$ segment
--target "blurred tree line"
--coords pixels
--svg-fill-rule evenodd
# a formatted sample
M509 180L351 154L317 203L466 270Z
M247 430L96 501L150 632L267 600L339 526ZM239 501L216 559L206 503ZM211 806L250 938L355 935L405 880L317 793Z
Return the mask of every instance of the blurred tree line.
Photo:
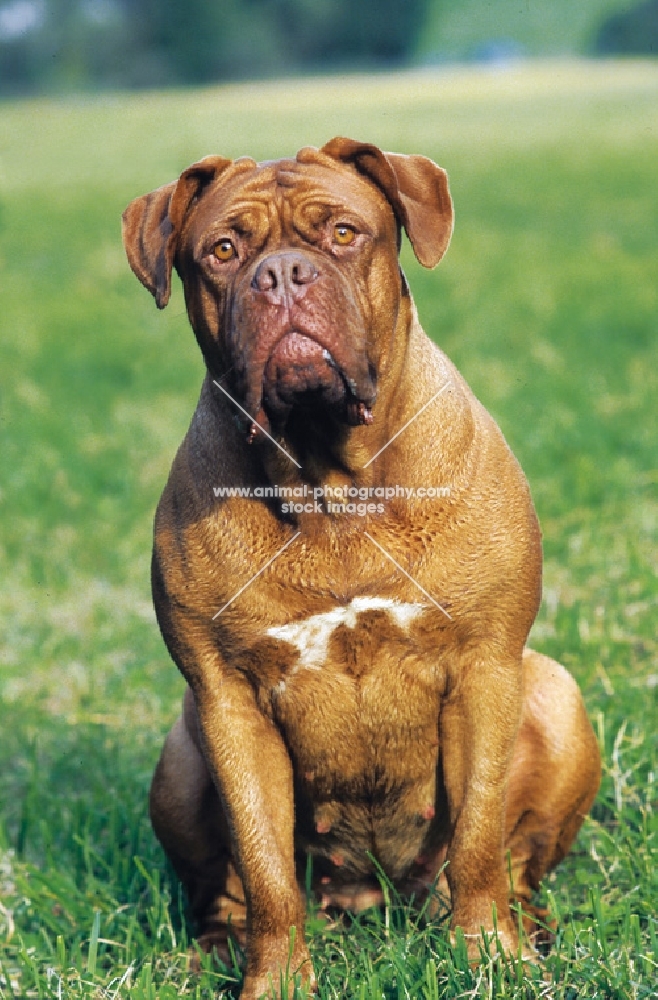
M621 54L645 56L658 56L658 0L642 0L638 4L614 14L605 20L599 31L595 43L595 53L601 55L614 55Z
M157 87L328 70L370 69L405 64L417 53L424 28L453 13L460 0L0 0L0 95L107 88ZM658 0L610 0L606 16L586 48L589 53L600 55L634 54L658 55ZM483 52L492 47L478 36L478 18L473 17L473 30ZM429 16L438 6L440 19ZM492 0L479 0L482 5L491 5ZM478 2L470 5L477 14ZM436 54L441 55L440 39Z
M316 69L365 69L403 63L411 54L432 0L0 0L0 92L23 93L106 87L154 87L279 74Z

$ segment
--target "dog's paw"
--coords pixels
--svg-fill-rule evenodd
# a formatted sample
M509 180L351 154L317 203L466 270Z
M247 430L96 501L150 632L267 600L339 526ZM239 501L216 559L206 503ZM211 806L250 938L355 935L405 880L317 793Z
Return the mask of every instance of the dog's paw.
M267 971L261 970L247 973L239 1000L292 1000L293 996L306 996L310 998L315 995L317 986L316 978L308 951L305 947L301 953L295 953L285 966L277 965Z
M523 902L522 907L522 916L524 933L534 949L541 955L546 955L555 942L557 927L557 920L550 914L550 909Z
M195 944L190 950L188 967L191 972L198 973L202 970L202 958L199 952L209 955L213 954L225 965L230 968L234 966L236 958L241 966L243 963L244 951L246 943L246 936L243 929L236 928L223 923L218 923L214 925L207 925L204 931L198 938Z
M510 923L508 927L497 926L496 930L481 928L479 932L466 932L459 926L451 930L450 937L451 943L456 952L466 953L469 964L476 965L483 961L493 961L500 959L518 961L534 964L538 961L540 956L530 941L524 936L520 943L519 938L514 927Z

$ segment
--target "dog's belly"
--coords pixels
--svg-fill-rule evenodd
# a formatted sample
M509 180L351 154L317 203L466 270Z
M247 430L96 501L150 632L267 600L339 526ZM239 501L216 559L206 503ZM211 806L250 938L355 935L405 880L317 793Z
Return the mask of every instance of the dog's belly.
M270 701L274 717L283 733L293 761L296 785L298 844L316 856L320 866L346 878L373 871L369 855L373 855L391 878L401 878L421 853L435 823L441 669L433 662L425 634L419 627L425 609L420 604L407 604L383 598L357 598L348 605L267 631L270 638L294 647L297 653L281 678L271 686Z

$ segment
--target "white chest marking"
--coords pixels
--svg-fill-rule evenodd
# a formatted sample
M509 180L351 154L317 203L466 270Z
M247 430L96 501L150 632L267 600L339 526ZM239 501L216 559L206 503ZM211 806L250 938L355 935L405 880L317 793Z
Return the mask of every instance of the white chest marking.
M424 611L424 605L415 603L404 603L388 598L366 597L352 599L349 605L333 609L328 612L312 616L303 620L267 630L267 635L273 638L284 640L297 648L300 654L299 659L292 672L300 668L317 670L321 668L326 658L330 636L338 625L343 624L350 628L355 628L357 621L357 614L371 610L382 610L388 612L401 630L408 631L411 622Z

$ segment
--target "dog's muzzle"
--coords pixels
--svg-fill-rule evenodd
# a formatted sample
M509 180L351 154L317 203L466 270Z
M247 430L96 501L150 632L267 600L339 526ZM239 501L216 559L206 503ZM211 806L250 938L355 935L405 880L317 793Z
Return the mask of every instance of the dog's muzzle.
M308 254L295 250L284 250L266 256L255 267L248 286L236 296L232 324L237 341L234 346L243 360L245 408L254 418L249 440L255 437L258 425L266 429L272 424L283 425L294 406L309 410L331 410L342 422L352 425L372 423L372 407L376 394L374 374L365 352L365 328L347 287L337 274L323 270Z

